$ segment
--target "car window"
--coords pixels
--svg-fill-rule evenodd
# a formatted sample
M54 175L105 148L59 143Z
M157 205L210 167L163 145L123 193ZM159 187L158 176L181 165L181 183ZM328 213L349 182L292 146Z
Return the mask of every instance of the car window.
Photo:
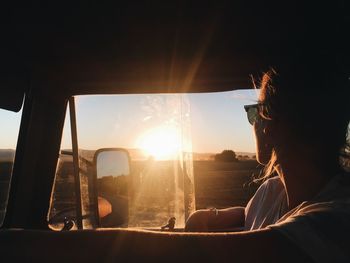
M1 127L0 138L0 225L2 225L5 216L9 192L9 188L12 172L16 148L18 136L22 111L20 111L17 113L1 109L0 110Z
M175 214L177 227L183 227L188 214L196 209L212 207L222 208L238 205L246 205L258 185L252 183L252 176L259 173L260 168L255 158L255 145L252 128L248 122L243 105L256 102L258 90L242 90L227 92L192 94L149 94L127 95L92 95L75 97L78 142L79 148L80 179L82 194L83 223L85 228L93 227L94 221L84 222L91 216L93 172L92 162L96 150L103 148L122 148L127 150L131 159L130 175L118 180L106 176L97 179L99 187L118 189L120 196L129 195L128 204L127 227L153 227L161 225ZM68 111L62 141L60 159L58 163L50 213L50 223L59 228L63 226L64 217L74 217L75 204L73 172L69 118ZM125 181L129 181L129 189L124 188Z

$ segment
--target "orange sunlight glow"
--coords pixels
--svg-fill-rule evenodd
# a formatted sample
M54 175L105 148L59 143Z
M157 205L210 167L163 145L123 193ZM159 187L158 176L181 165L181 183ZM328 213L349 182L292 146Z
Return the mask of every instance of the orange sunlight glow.
M143 150L146 154L151 156L157 160L165 160L174 159L178 153L181 148L181 139L178 131L175 127L169 126L160 126L150 130L141 135L137 142L137 146Z

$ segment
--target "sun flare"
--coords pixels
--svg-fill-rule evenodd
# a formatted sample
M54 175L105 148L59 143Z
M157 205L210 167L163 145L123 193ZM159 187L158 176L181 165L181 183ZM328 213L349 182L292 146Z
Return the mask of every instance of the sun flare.
M179 133L175 127L161 126L154 129L148 131L141 135L138 141L138 147L142 149L147 155L151 156L157 160L164 160L171 159L175 158L177 154L180 149L181 144L181 140L179 134Z

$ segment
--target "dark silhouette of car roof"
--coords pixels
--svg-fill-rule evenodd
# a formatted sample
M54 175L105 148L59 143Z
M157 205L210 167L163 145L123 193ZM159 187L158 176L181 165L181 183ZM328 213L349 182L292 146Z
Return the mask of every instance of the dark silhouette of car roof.
M249 75L255 76L271 67L276 66L288 57L293 57L301 47L309 52L316 50L326 50L330 52L346 52L346 27L349 23L349 16L346 12L346 1L340 1L329 4L316 2L300 3L296 2L287 4L280 1L214 1L207 3L200 1L149 1L139 2L125 1L125 3L101 4L58 4L54 3L40 4L27 3L19 6L10 3L2 8L1 40L1 62L0 85L7 88L7 94L3 96L1 104L10 104L10 98L16 98L12 104L3 107L18 109L18 98L30 86L35 89L48 89L69 95L102 93L193 92L221 91L252 87ZM341 53L342 58L348 57Z

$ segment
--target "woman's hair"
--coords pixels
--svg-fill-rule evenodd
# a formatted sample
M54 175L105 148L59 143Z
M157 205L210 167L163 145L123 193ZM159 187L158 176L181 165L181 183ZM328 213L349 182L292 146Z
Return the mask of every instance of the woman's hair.
M350 93L349 76L337 68L334 64L318 63L313 62L309 63L304 62L272 69L262 75L260 87L261 91L260 101L263 105L261 114L263 118L273 121L283 122L291 132L290 142L286 142L285 149L288 152L288 143L292 143L297 142L311 147L330 165L338 165L341 151L347 159L350 148L349 128L350 104ZM276 163L276 149L274 149L270 161L265 168L265 174L264 178L268 177L274 171L274 167Z

